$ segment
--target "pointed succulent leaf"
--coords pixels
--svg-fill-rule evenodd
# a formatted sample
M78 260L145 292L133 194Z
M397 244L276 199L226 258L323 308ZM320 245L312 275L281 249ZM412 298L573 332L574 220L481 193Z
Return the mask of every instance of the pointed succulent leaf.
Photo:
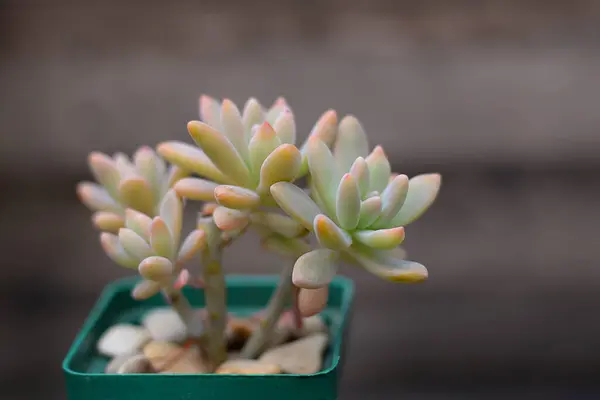
M214 191L218 184L204 179L191 177L187 177L179 180L173 187L177 194L182 197L198 201L214 201Z
M369 191L370 185L369 168L364 158L362 157L357 157L350 168L350 173L356 181L359 188L361 199L365 199Z
M249 171L243 160L233 145L225 136L215 129L208 125L198 121L192 121L188 123L188 131L193 139L206 154L217 168L240 185L248 185L250 177Z
M391 166L381 146L377 146L366 159L367 164L369 168L370 178L370 190L372 191L383 192L388 183L391 172Z
M359 221L358 225L358 229L363 229L368 227L377 220L381 212L382 202L380 196L375 196L364 200L361 204Z
M268 111L266 115L265 119L269 124L273 125L277 119L283 111L287 106L287 104L284 98L282 97L278 97L280 98L277 98L272 106Z
M361 202L359 190L355 180L351 174L347 173L342 177L337 191L336 204L337 218L341 227L347 230L352 230L358 225L360 214Z
M154 253L152 249L148 243L140 236L132 230L127 228L121 228L118 233L119 241L121 245L125 250L128 254L135 258L139 262L145 258L152 256Z
M142 280L136 284L132 291L131 295L134 299L139 301L147 299L159 293L161 289L161 285L157 282L145 280Z
M274 199L284 212L300 223L307 229L313 231L313 223L316 216L322 212L314 202L304 191L293 184L288 182L279 182L271 186L270 191Z
M304 175L308 172L308 156L307 156L309 144L312 138L316 138L324 142L327 147L331 146L334 142L337 130L337 113L333 110L328 110L322 115L313 128L308 138L301 148L301 153L303 157L303 161L300 173L300 177Z
M305 234L308 232L303 225L288 217L283 215L269 212L256 212L251 214L251 221L256 224L266 227L270 231L274 232L286 238L296 238Z
M292 280L295 286L306 289L316 289L328 285L335 276L337 270L338 252L327 249L317 249L304 254L297 259L293 269Z
M101 231L113 233L117 233L120 228L124 227L124 219L119 215L112 212L98 211L93 214L92 219L94 226Z
M396 215L403 205L407 195L409 184L409 178L405 175L397 175L387 186L381 195L382 205L381 214L377 221L373 224L373 228L379 228L387 226L393 217Z
M168 227L170 232L171 232L173 243L177 244L179 243L182 226L182 222L183 206L181 200L176 194L175 190L171 189L165 195L160 206L160 210L159 215L164 221Z
M367 137L359 121L353 115L348 115L341 120L338 131L333 153L338 166L341 171L349 171L352 165L358 157L367 157L369 148Z
M397 214L391 221L388 226L395 226L406 225L412 222L418 218L431 206L438 194L441 184L441 175L434 173L430 174L419 175L409 179L408 191L404 203Z
M319 197L325 204L327 213L335 217L336 195L336 191L341 177L338 172L337 166L329 149L321 140L314 138L309 139L308 156L308 162L312 184L318 193Z
M173 259L177 243L174 242L169 228L161 217L155 217L152 222L150 229L150 244L155 254L169 259Z
M113 159L102 153L96 152L92 152L88 158L89 165L95 178L106 190L113 199L119 200L119 191L118 189L121 178L120 174Z
M281 145L281 142L271 125L266 122L258 127L255 134L252 137L249 144L250 164L251 164L252 176L255 182L258 183L260 175L261 168L265 160L277 147Z
M392 282L403 283L412 283L421 282L427 279L428 275L427 269L423 265L413 261L404 260L395 257L391 251L381 250L350 249L349 252L356 262L368 271L379 277Z
M141 261L138 267L138 270L141 276L145 279L153 281L160 282L167 280L173 276L174 272L174 267L171 261L167 258L159 256L151 256Z
M221 114L221 121L224 133L235 148L245 163L249 163L248 144L240 112L236 105L231 101L227 99L222 101Z
M254 191L237 186L225 185L219 185L214 190L214 197L218 204L231 209L251 209L260 205L260 198Z
M148 182L153 192L154 198L160 198L162 194L161 180L165 172L165 167L164 163L155 153L150 147L144 146L137 150L133 157L135 165L135 168L140 175Z
M150 240L150 228L152 223L152 219L147 215L133 209L127 209L125 213L125 227L131 229L140 236L147 242L151 241Z
M237 230L243 229L249 222L249 218L248 213L244 211L236 210L225 207L220 206L215 209L213 213L213 218L215 223L218 228L224 231L228 231Z
M132 163L127 155L121 152L114 153L113 159L116 167L119 172L121 180L130 177L139 175L135 167Z
M227 177L219 170L202 150L192 145L178 141L170 141L161 143L157 147L157 152L165 159L169 162L182 168L183 170L190 171L219 183L233 183L232 179Z
M78 197L82 203L92 211L108 211L120 214L123 212L121 205L112 197L109 194L104 188L97 184L89 182L82 182L77 185L76 192Z
M201 215L206 216L211 216L216 208L220 205L216 203L204 203L201 210Z
M119 186L119 191L121 200L127 207L135 209L148 215L154 215L154 195L152 189L148 183L144 178L137 176L139 177L130 177L122 180Z
M221 108L219 102L215 99L210 96L202 95L199 99L199 115L201 120L207 124L217 129L221 129L220 121L221 117Z
M190 175L190 172L176 165L171 165L167 173L167 178L165 182L165 186L162 189L161 195L159 197L161 199L165 192L172 187L180 180Z
M275 122L273 127L277 135L282 143L295 144L296 136L296 128L293 114L290 110L286 108L282 112Z
M108 256L116 263L124 267L129 268L137 268L139 261L138 259L132 256L127 252L125 250L121 244L118 236L107 232L103 232L100 236L100 241L103 249Z
M302 255L310 251L311 249L310 245L303 240L286 238L280 235L274 234L263 239L261 243L264 248L285 257L292 257L296 259Z
M338 227L331 219L321 213L314 219L314 230L319 243L324 247L335 250L347 249L352 243L352 239L349 234Z
M242 119L244 127L246 134L250 133L255 125L263 124L265 117L264 112L259 102L254 98L250 98L246 103L244 107ZM249 142L251 138L249 134L246 138L246 141Z
M299 171L301 164L301 155L297 148L291 144L282 144L273 151L265 160L260 171L260 182L257 191L262 194L263 193L268 194L272 184L283 181L291 182L295 179Z
M182 244L177 257L177 263L184 263L190 260L192 257L203 249L206 243L206 236L203 230L196 229L189 234L185 239Z
M393 228L376 230L367 230L357 231L352 235L355 239L369 247L377 249L383 249L387 250L392 249L400 245L404 241L405 235L405 231L403 227L397 227Z

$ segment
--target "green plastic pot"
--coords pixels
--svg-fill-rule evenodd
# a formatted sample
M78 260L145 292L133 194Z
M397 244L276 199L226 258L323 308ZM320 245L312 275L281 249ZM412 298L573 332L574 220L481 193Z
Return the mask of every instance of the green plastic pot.
M159 294L141 303L132 299L130 293L138 279L125 279L114 282L106 287L76 338L63 362L63 368L69 400L231 400L242 398L248 400L336 400L343 366L343 354L347 343L346 336L351 316L351 307L354 294L353 282L346 278L336 277L331 285L327 309L323 313L331 332L330 344L325 354L323 370L315 374L307 375L286 374L282 375L221 375L211 374L193 375L131 374L127 375L107 374L103 372L108 360L96 352L96 342L105 330L117 323L139 323L142 315L152 308L166 305L163 299ZM232 276L227 278L229 312L238 315L249 315L264 308L276 286L279 278L275 276ZM194 306L202 307L204 300L201 290L187 288L183 290Z

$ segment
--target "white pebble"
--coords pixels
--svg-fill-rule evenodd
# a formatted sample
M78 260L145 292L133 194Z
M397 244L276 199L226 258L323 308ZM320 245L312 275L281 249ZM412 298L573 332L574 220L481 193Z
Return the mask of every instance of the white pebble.
M187 337L187 331L185 325L177 313L171 308L158 308L150 311L143 318L142 323L149 332L153 340L157 341L176 342L183 342Z
M109 328L100 338L97 344L97 348L100 353L107 356L114 357L125 355L129 355L137 353L151 338L148 330L142 327L129 324L118 324Z

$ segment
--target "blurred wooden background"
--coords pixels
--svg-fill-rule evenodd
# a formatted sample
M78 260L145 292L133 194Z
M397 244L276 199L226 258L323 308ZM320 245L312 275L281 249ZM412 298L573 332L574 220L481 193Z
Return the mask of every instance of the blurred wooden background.
M3 270L0 286L1 390L5 399L63 398L60 361L102 286L125 272L112 265L102 253L87 212L74 198L75 181L89 178L85 158L90 150L131 152L140 144L153 145L164 139L188 140L184 124L197 116L197 96L203 92L241 102L254 95L267 104L280 94L286 95L297 116L303 138L320 113L327 108L358 115L375 143L384 145L397 171L411 174L440 170L445 178L438 204L408 231L407 247L411 255L429 265L431 280L423 286L390 286L352 268L343 272L356 279L358 290L353 337L341 399L435 398L572 398L575 390L596 393L595 376L600 364L600 324L596 313L600 291L597 243L600 129L600 3L592 1L453 1L232 0L192 2L42 1L25 0L0 2L0 211ZM251 264L246 260L256 243L247 237L227 259L233 273L277 272L278 259L257 253Z

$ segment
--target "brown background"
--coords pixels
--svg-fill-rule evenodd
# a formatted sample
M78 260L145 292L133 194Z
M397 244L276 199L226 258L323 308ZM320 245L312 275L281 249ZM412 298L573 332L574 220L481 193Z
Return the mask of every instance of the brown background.
M197 117L196 100L201 92L242 102L251 95L267 103L284 93L294 109L302 132L306 132L321 112L330 107L359 116L374 142L384 145L397 171L411 174L440 170L445 178L438 204L408 231L407 247L413 257L429 266L431 279L426 285L410 287L389 285L352 268L343 272L356 279L358 291L353 336L340 399L445 398L574 398L576 392L598 397L596 377L600 362L600 273L598 261L600 114L600 3L592 1L487 1L227 0L194 2L40 1L0 1L0 240L3 260L0 281L0 388L1 399L64 399L60 363L72 339L104 284L127 273L112 265L101 252L87 212L74 198L75 181L89 177L84 158L90 150L131 152L136 146L171 138L187 140L184 123ZM247 238L226 258L232 272L277 272L278 259L255 252L253 239Z

